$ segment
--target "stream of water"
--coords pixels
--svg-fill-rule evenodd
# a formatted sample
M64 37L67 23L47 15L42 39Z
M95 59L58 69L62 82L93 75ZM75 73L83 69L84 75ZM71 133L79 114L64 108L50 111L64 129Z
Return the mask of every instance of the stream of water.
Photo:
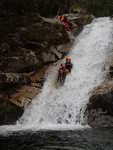
M39 150L101 150L113 150L113 129L91 129L87 124L87 118L83 115L93 88L97 86L103 82L106 78L107 72L106 60L110 52L113 48L113 21L108 18L99 18L94 20L91 24L85 26L83 30L76 40L71 51L70 51L69 55L72 59L73 67L71 74L67 76L64 86L56 87L55 83L57 76L57 72L59 64L49 69L47 76L47 79L45 83L41 93L34 99L29 107L25 111L23 115L17 122L15 125L1 126L0 129L0 150ZM62 60L63 63L66 60Z
M84 118L84 111L89 99L90 93L94 87L98 86L102 82L103 82L106 76L106 68L105 64L107 56L112 49L113 33L113 22L108 18L100 18L94 20L91 24L87 25L82 32L78 37L75 42L73 47L69 55L71 57L73 65L74 66L70 75L66 79L65 85L56 89L55 83L57 72L59 65L54 67L50 68L45 84L40 95L35 98L18 123L23 125L46 126L56 126L60 124L63 126L68 125L79 125L88 124Z

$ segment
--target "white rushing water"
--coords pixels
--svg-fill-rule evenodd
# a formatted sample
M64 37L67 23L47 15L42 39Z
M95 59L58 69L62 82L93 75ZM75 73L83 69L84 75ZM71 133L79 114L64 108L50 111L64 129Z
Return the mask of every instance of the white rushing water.
M94 20L91 24L86 26L75 42L74 46L71 51L69 55L72 59L72 62L74 66L72 72L67 78L65 83L64 86L60 87L56 89L55 84L55 83L58 67L51 68L49 72L48 76L41 94L33 100L32 104L29 107L25 112L21 119L20 119L19 123L21 123L24 125L45 125L68 124L73 125L80 124L84 123L83 114L84 114L84 110L89 98L89 93L94 87L98 85L102 82L104 81L106 73L104 67L105 69L105 63L107 56L111 50L112 48L112 43L113 37L112 39L113 29L113 22L108 18L101 18Z
M61 126L65 128L65 126L78 126L86 123L84 120L84 111L89 99L90 94L91 90L105 80L105 76L106 78L105 62L109 53L112 49L113 42L113 22L108 18L100 18L94 20L91 24L87 25L81 33L76 40L74 45L69 55L72 59L73 67L71 74L67 76L64 86L57 88L55 86L55 81L57 77L57 72L59 65L55 66L50 69L45 83L41 93L33 100L31 105L27 108L20 120L18 121L16 126L28 127L32 128L37 126L42 128L43 127L48 128L46 127L55 128Z

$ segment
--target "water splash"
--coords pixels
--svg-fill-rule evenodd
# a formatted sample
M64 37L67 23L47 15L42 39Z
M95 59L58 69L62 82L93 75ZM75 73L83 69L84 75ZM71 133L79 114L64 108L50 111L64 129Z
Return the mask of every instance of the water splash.
M84 111L89 99L91 90L105 80L106 74L105 65L106 59L113 46L113 22L108 18L100 18L94 20L91 24L87 25L82 32L77 38L73 47L69 55L72 59L73 64L74 66L72 71L70 75L66 79L65 84L57 89L55 85L55 81L57 77L57 72L59 65L50 68L47 78L41 93L33 100L31 105L26 109L23 115L16 125L12 126L4 126L0 127L0 132L5 130L8 131L13 130L38 129L36 130L43 129L57 128L62 130L72 128L74 127L81 128L83 124L87 124L84 119Z
M25 125L29 124L38 125L43 124L41 125L47 124L45 125L52 124L50 125L61 124L66 124L75 125L84 123L83 114L84 116L84 109L88 101L90 95L89 92L96 86L103 82L105 78L106 72L104 69L105 67L105 63L107 56L111 50L112 49L113 31L113 22L108 18L98 18L100 19L95 19L91 24L86 26L83 31L78 37L69 55L72 59L72 61L74 65L72 72L67 78L65 84L61 87L57 89L56 90L55 83L58 66L54 67L49 70L49 73L41 94L40 95L40 96L35 98L20 120L19 123Z

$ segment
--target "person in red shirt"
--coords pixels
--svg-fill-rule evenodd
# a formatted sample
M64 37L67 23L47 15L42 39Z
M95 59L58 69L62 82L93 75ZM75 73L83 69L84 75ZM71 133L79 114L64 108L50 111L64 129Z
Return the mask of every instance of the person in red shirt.
M63 15L60 17L60 19L66 31L69 32L70 30L69 22L68 22L66 17Z
M64 84L66 77L69 72L69 70L67 69L65 64L61 64L61 65L58 71L58 77L57 81L60 81L61 84Z
M61 64L59 69L58 72L58 77L57 81L61 81L59 82L63 84L65 80L66 76L66 71L65 64Z

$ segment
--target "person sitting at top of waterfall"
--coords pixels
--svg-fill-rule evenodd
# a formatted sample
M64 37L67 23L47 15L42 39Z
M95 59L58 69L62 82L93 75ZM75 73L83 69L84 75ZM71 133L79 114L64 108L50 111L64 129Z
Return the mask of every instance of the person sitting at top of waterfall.
M71 61L71 58L70 57L66 57L66 64L65 62L66 69L70 70L68 71L71 72L73 65Z
M60 18L61 21L64 26L66 31L70 31L70 29L69 22L68 22L66 17L65 17L63 14Z

